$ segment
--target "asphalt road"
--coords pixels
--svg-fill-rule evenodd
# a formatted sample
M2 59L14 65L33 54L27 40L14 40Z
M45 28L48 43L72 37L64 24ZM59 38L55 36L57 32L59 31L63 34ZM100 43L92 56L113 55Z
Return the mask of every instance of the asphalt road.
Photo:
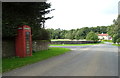
M118 76L118 47L112 45L108 43L104 44L94 45L81 47L77 46L72 47L72 46L66 47L71 49L73 50L69 52L59 56L56 56L52 58L46 60L33 64L25 66L3 74L3 76Z

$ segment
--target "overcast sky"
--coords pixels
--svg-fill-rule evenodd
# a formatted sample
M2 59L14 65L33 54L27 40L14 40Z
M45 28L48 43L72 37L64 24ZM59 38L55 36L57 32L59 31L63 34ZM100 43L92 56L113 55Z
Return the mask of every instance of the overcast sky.
M51 7L52 9L56 9L49 14L45 16L53 16L55 17L51 19L46 21L46 28L52 28L56 29L58 28L70 30L68 29L74 29L84 27L100 26L104 26L111 25L113 23L112 20L117 18L118 12L118 4L119 0L48 0L48 2L50 2L52 6Z

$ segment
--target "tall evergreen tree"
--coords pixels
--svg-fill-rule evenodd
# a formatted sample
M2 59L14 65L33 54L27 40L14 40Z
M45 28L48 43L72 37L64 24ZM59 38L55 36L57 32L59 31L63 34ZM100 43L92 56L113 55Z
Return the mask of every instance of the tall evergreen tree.
M27 25L31 26L32 29L33 39L37 38L40 39L44 38L41 36L43 36L40 30L42 29L43 31L45 30L41 28L44 28L42 24L46 21L45 20L53 18L51 17L46 17L45 19L44 15L49 13L52 10L48 10L46 9L50 8L51 5L49 3L43 2L3 2L2 5L2 15L3 13L2 17L3 15L2 19L3 17L2 22L3 26L2 27L3 33L2 31L3 35L3 38L14 38L16 34L16 28L20 25L26 24ZM38 36L39 34L39 38Z

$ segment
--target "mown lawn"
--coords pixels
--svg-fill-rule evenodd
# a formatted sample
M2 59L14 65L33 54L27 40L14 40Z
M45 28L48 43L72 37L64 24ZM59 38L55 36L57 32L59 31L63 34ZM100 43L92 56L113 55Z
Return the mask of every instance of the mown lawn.
M107 42L111 42L112 44L112 40L103 40L101 41Z
M120 44L111 44L115 46L120 46Z
M51 39L51 41L72 41L69 39Z
M2 72L10 71L10 70L20 67L30 64L40 61L45 60L43 59L47 59L51 57L60 55L61 54L65 54L63 53L67 52L71 50L67 48L60 48L52 47L47 50L39 51L35 53L34 52L32 56L30 56L23 58L13 57L7 58L3 58L2 61Z
M90 45L101 44L99 43L92 43L90 44L50 44L50 46L81 46Z
M85 39L80 40L72 39L74 40L68 39L51 39L51 41L84 41Z

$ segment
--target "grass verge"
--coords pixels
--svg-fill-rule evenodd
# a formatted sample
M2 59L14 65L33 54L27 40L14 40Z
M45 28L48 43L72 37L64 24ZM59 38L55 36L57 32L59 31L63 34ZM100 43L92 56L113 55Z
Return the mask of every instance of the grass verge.
M51 39L51 41L72 41L69 39Z
M120 44L111 44L115 46L120 46Z
M111 42L112 44L112 40L103 40L101 41L107 42Z
M6 72L16 68L24 66L30 64L40 61L45 60L43 59L47 59L51 57L60 55L61 54L65 54L63 53L67 52L71 50L67 48L59 48L51 47L47 50L45 50L34 53L32 54L34 55L23 58L14 57L8 58L3 58L2 61L2 72Z
M90 45L101 44L99 43L92 43L90 44L50 44L50 46L81 46Z
M72 39L74 40L68 39L51 39L51 41L85 41L85 39L80 40Z

